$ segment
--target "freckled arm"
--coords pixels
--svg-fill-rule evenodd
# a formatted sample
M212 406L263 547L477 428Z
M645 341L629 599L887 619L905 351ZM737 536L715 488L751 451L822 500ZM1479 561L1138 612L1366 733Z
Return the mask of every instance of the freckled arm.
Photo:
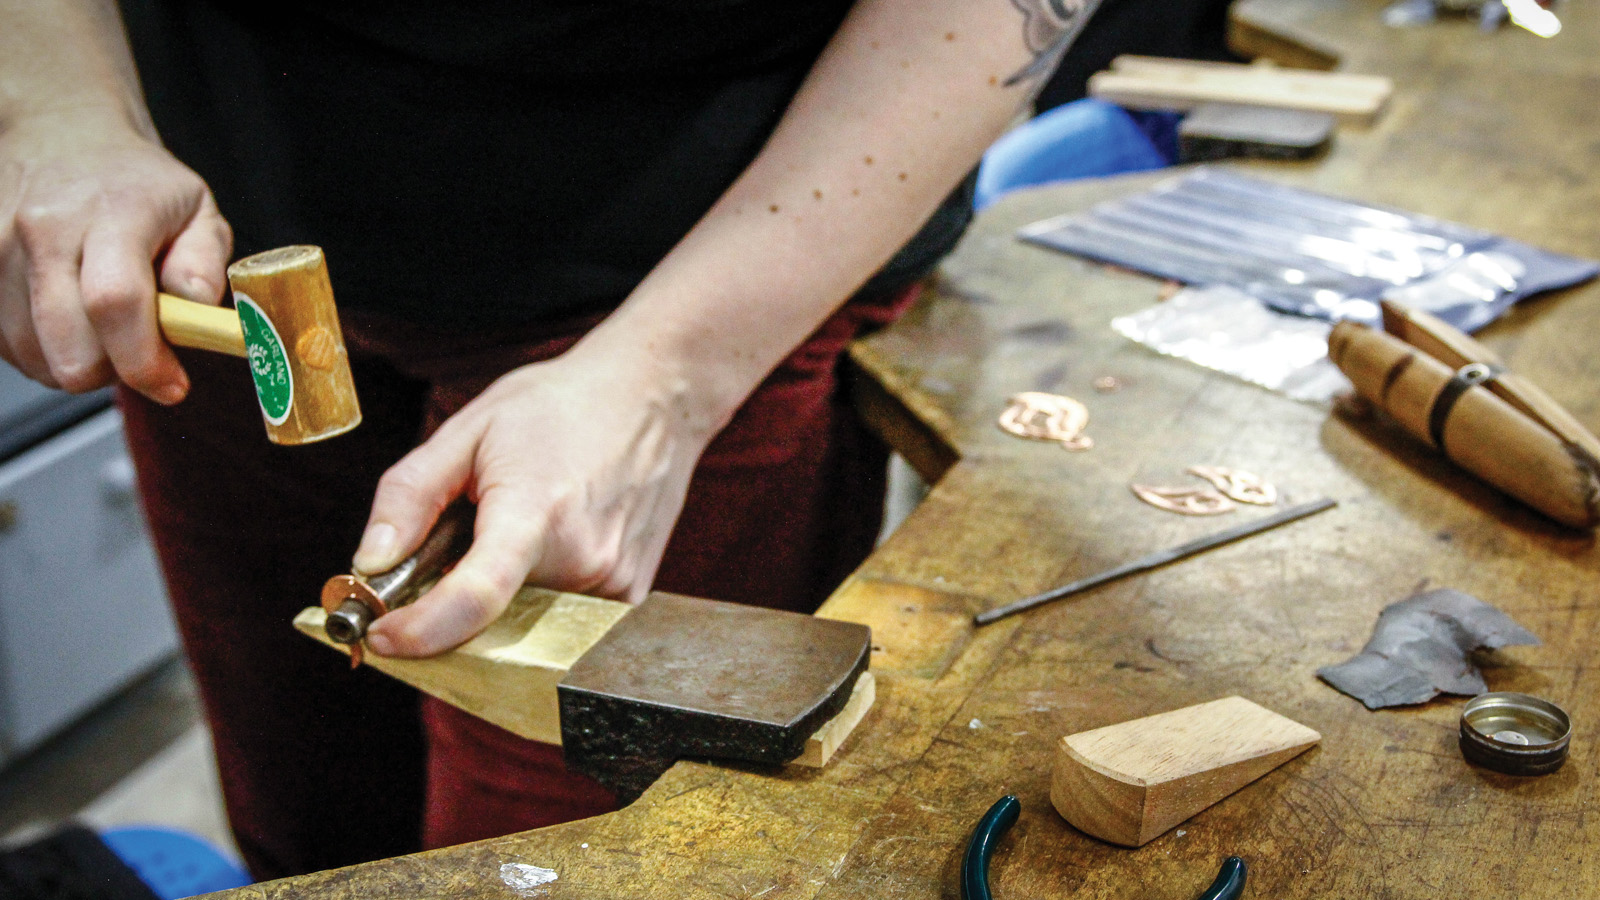
M528 581L560 589L638 600L650 588L705 446L768 372L904 244L1021 108L1074 32L1082 0L857 0L762 150L731 187L608 319L555 360L523 366L499 379L384 475L356 562L362 571L384 571L421 542L438 510L464 493L477 501L473 544L459 564L418 601L378 619L368 633L369 649L380 655L425 656L459 644L484 628L505 609L517 584Z
M765 147L746 171L613 316L580 344L580 350L652 367L663 384L687 385L710 421L724 421L762 377L905 243L1031 98L1092 10L1096 0L860 0L833 38Z

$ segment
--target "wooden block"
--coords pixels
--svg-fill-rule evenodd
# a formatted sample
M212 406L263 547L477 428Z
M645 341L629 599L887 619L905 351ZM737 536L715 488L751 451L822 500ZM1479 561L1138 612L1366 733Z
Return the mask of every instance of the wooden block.
M844 708L832 719L822 725L808 740L801 756L795 760L793 764L815 768L822 768L842 745L871 708L875 700L875 678L870 670L860 675Z
M1349 122L1370 123L1382 109L1393 89L1392 81L1383 77L1279 68L1272 66L1209 63L1126 56L1115 59L1110 70L1097 73L1089 80L1090 95L1134 109L1188 110L1205 103L1230 103L1329 113Z
M1141 846L1316 744L1322 738L1317 732L1240 697L1235 696L1064 737L1059 746L1052 777L1051 800L1059 812L1076 828L1108 842L1131 847Z

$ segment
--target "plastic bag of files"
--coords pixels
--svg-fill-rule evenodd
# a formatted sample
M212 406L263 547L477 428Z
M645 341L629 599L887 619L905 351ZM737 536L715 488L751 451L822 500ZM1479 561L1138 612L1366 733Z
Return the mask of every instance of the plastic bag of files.
M1163 351L1296 395L1307 395L1286 386L1306 383L1304 345L1287 355L1274 333L1323 334L1321 323L1349 319L1377 325L1381 298L1428 311L1469 333L1483 327L1524 296L1581 282L1600 272L1595 262L1544 251L1511 239L1424 216L1346 201L1204 166L1146 192L1102 204L1089 211L1036 222L1020 231L1022 240L1195 285L1213 286L1208 303L1166 304L1117 321L1118 331ZM1253 315L1245 332L1231 335L1217 315L1223 295L1237 296L1230 287L1294 319L1278 319L1279 329ZM1227 345L1225 354L1205 352L1219 341Z

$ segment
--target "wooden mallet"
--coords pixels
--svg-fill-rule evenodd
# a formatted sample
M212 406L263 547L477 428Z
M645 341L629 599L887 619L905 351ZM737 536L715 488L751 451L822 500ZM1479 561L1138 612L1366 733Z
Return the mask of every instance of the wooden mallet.
M205 305L163 293L158 294L158 319L163 333L172 344L247 358L270 441L286 445L304 444L336 436L357 427L362 419L323 253L315 246L289 246L253 255L229 265L227 273L235 301L235 309Z

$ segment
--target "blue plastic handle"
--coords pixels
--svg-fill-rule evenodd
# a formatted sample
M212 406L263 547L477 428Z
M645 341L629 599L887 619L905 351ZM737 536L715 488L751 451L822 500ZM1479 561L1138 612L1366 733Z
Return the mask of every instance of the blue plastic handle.
M1235 856L1225 860L1217 877L1209 888L1199 896L1196 900L1238 900L1242 895L1247 877L1247 867L1242 859Z
M988 882L990 861L997 843L1019 818L1021 804L1015 796L1007 795L998 800L979 821L969 840L961 869L961 900L992 900Z
M960 895L963 900L993 900L989 885L990 862L999 841L1016 822L1020 814L1020 803L1015 796L1006 795L994 804L977 823L969 839L963 859L960 877ZM1239 900L1245 887L1248 871L1243 860L1235 855L1225 860L1215 880L1196 900Z

